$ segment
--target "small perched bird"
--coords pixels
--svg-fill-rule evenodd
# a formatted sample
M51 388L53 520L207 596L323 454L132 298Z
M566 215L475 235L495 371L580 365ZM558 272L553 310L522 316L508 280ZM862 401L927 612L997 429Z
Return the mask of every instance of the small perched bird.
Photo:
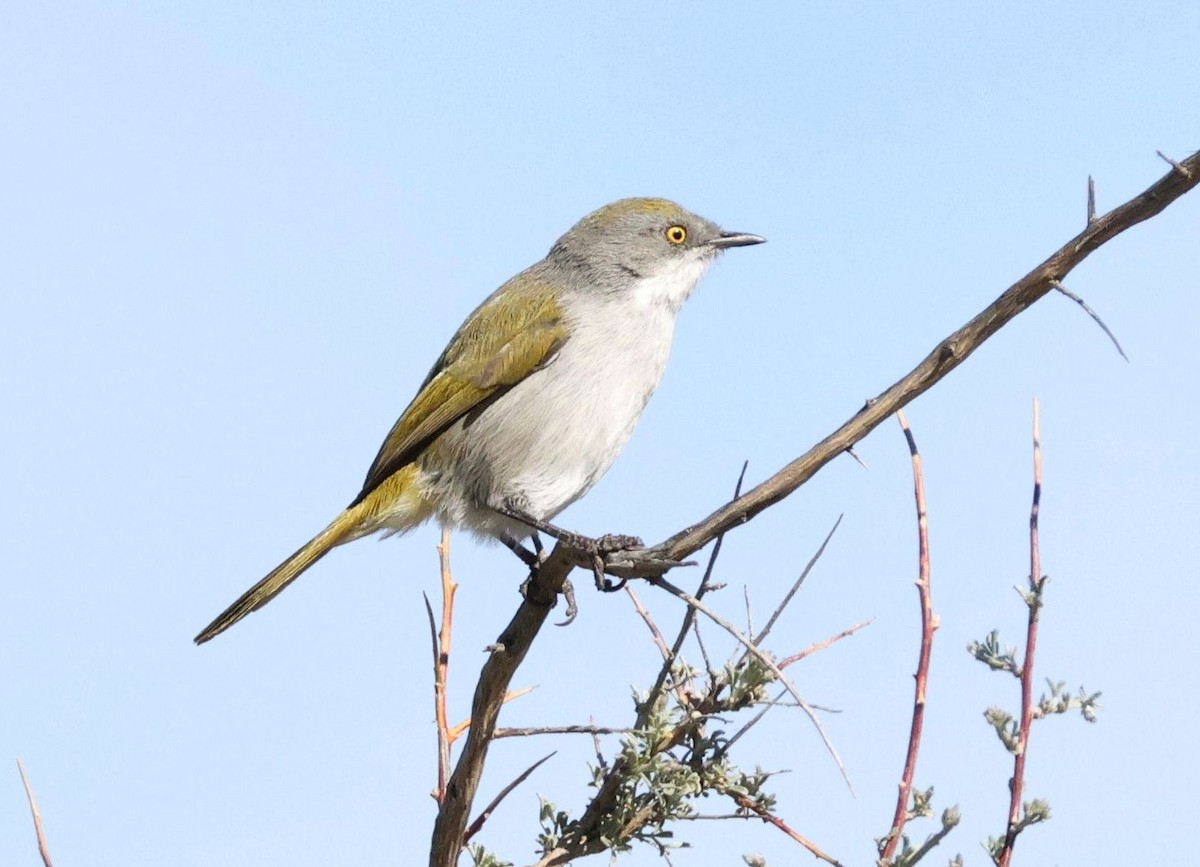
M584 494L607 471L626 442L664 371L678 312L714 259L725 249L763 243L760 236L728 231L666 199L630 198L613 202L586 216L555 242L547 256L501 286L467 317L435 363L414 398L387 435L358 495L328 526L257 583L194 638L204 643L268 602L335 546L381 531L387 534L408 531L435 515L442 523L501 541L527 559L535 557L520 545L561 511Z

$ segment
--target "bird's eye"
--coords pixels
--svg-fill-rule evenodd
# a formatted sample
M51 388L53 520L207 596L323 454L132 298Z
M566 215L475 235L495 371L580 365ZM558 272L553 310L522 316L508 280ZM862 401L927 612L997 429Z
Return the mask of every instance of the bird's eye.
M665 234L668 241L674 245L681 245L686 241L687 235L687 231L685 227L681 225L672 225L666 229Z

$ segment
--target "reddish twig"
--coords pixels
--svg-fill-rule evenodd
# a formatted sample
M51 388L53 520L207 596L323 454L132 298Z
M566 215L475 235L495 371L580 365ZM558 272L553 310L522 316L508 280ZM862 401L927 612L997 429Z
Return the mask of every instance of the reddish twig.
M743 809L753 813L765 822L774 826L801 845L816 858L836 867L842 867L841 863L826 853L805 837L786 824L783 820L756 804L747 796L740 794L731 794L732 799Z
M440 542L437 547L439 558L442 595L442 614L440 631L435 625L433 610L426 595L425 602L431 633L434 662L435 711L438 749L438 775L437 788L433 794L435 800L441 805L445 797L446 785L450 770L450 746L459 733L452 734L448 724L446 700L449 655L451 646L453 602L457 586L453 581L449 560L449 530L443 529Z
M906 438L911 457L914 481L914 494L917 516L919 551L919 576L916 582L921 608L921 640L917 670L915 677L915 694L909 741L892 824L880 847L880 863L890 863L902 838L903 830L909 815L908 811L923 725L923 720L926 704L926 693L933 636L939 624L932 608L927 517L921 458L913 435L902 410L897 412L897 418Z
M41 815L31 787L19 757L16 761L19 773L26 795L33 821L38 848L44 867L53 867L45 838Z
M500 791L494 799L486 806L481 814L466 829L464 837L464 844L472 838L483 826L487 820L504 798L523 782L541 765L556 754L555 750L533 764Z
M999 867L1009 867L1016 838L1022 829L1021 812L1025 770L1030 730L1035 711L1032 680L1042 594L1046 578L1041 574L1038 524L1042 479L1042 465L1040 443L1040 406L1035 398L1033 405L1033 458L1034 488L1029 522L1030 532L1030 563L1029 590L1024 596L1029 610L1025 652L1020 674L1021 688L1021 712L1020 725L1014 750L1014 769L1010 784L1010 801L1006 833L1002 847L995 860Z

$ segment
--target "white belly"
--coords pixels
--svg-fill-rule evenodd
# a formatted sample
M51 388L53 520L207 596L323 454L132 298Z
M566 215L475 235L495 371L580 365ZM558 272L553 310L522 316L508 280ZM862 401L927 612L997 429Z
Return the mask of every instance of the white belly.
M594 299L569 310L573 333L550 363L505 393L476 418L448 429L436 451L445 458L422 460L427 493L438 504L437 511L442 522L489 536L505 535L522 539L530 530L498 515L494 507L513 504L534 517L549 520L589 490L608 469L622 449L661 378L669 354L677 309L661 303L622 304L620 314L611 299Z

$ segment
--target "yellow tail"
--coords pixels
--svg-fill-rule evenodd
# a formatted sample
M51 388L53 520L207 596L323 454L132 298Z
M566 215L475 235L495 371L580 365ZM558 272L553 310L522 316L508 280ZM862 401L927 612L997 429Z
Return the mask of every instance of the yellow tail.
M224 631L252 612L264 606L334 547L359 537L361 533L359 526L360 516L357 509L346 509L329 526L294 553L239 598L194 638L195 644L202 644Z

